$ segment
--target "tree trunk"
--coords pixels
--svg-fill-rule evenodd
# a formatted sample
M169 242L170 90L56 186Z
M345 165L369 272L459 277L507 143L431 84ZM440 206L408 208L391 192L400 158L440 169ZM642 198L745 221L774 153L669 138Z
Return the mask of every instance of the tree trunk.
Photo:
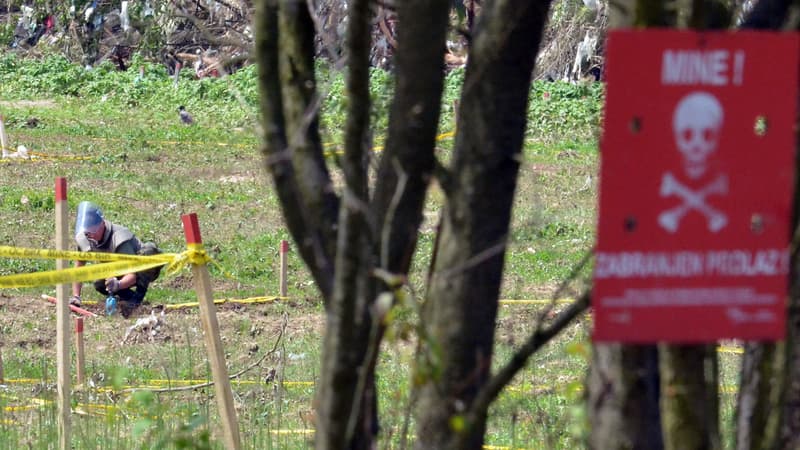
M661 395L661 409L664 444L665 449L672 450L695 449L720 449L718 384L719 376L717 351L714 343L704 345L664 345L660 347ZM698 29L718 29L728 27L732 21L731 12L722 2L699 0L684 0L684 8L677 12L676 20L678 27Z
M782 355L782 345L754 343L746 343L744 356L742 362L740 391L737 400L736 423L736 449L741 450L772 449L776 448L779 436L778 427L780 412L780 393L783 389L780 382L775 383L781 379Z
M316 446L317 450L342 449L366 450L372 448L378 431L376 394L374 388L374 366L370 361L370 353L376 353L378 338L371 333L374 321L369 310L375 296L375 281L370 274L375 265L372 257L373 237L366 214L368 200L367 159L370 103L369 86L370 13L368 0L355 0L350 3L346 47L349 60L346 87L349 100L345 133L345 151L341 163L346 186L339 218L338 240L336 249L334 287L326 322L321 375L317 391L317 421Z
M470 429L463 429L463 413L487 379L491 365L495 322L512 203L521 154L532 71L550 1L499 0L485 4L474 30L460 105L459 121L450 178L441 180L447 198L428 295L422 312L426 334L421 343L427 359L416 412L417 431L417 447L427 449L478 449L482 448L485 420ZM456 434L467 433L469 437L456 444Z
M664 448L673 450L692 449L719 449L718 377L716 346L712 345L664 345L659 350L659 361L661 384L661 408L664 442Z
M663 449L659 405L658 349L653 345L641 346L610 344L603 344L594 346L588 382L588 406L591 431L588 448L596 450L616 450L620 449L649 450Z
M398 47L395 52L395 93L390 112L386 149L380 162L377 175L378 182L374 195L373 210L381 230L379 256L380 266L392 273L407 273L411 262L422 217L425 194L431 181L435 164L434 149L439 120L444 80L444 57L449 7L449 0L409 0L397 3L398 25Z
M294 182L302 203L298 205L287 205L295 209L294 214L301 214L306 225L306 235L295 235L301 254L311 269L327 303L333 290L331 285L338 224L339 205L324 158L319 130L319 114L320 100L316 88L314 65L314 25L307 3L303 0L288 0L279 2L279 65L285 122L285 133L288 149L277 157L290 159L296 175Z
M601 343L595 344L588 379L588 410L590 426L589 447L598 450L637 449L647 450L663 448L659 403L659 385L658 350L656 346L637 346ZM674 22L675 12L668 13L663 2L655 2L644 0L621 0L609 3L609 28L623 28L637 26L664 26Z
M800 377L797 376L800 372L800 315L797 310L800 306L800 296L798 283L794 280L791 291L788 325L789 329L785 354L787 358L782 374L784 390L779 390L775 394L781 401L780 406L775 409L780 409L782 414L777 417L780 422L779 448L787 450L800 448ZM794 262L793 279L798 281L798 270L800 266L796 254L791 256Z
M265 145L262 149L265 165L272 176L289 230L297 244L299 254L309 268L327 305L332 295L336 238L339 203L331 185L330 176L324 161L318 129L318 100L313 64L313 38L314 28L305 1L290 1L264 0L256 3L255 25L255 47L259 63L259 81Z

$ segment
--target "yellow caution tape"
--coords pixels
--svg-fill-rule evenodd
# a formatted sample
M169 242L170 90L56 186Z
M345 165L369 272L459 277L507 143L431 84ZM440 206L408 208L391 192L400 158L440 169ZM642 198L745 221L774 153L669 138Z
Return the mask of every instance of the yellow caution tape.
M455 130L447 132L438 135L436 138L437 141L443 140L447 138L454 137L455 135Z
M118 261L130 261L151 262L153 257L161 257L168 256L163 259L167 262L171 262L175 255L163 254L148 256L95 252L88 252L61 250L23 248L19 247L0 246L0 257L22 259L56 259L107 262Z
M22 405L18 406L7 406L2 409L6 412L14 412L23 411L42 408L40 407L43 405Z
M338 148L333 149L328 149L323 151L323 156L340 155L344 154L344 150ZM443 133L436 136L435 140L438 141L446 139L455 136L455 130ZM378 152L383 151L384 146L374 146L371 151ZM333 143L323 143L323 147L338 147L339 144Z
M167 253L145 256L95 252L88 252L36 249L0 246L0 257L31 259L57 259L106 262L101 264L66 269L24 274L9 275L0 277L0 288L18 288L44 286L89 281L123 275L128 273L137 272L161 266L167 266L166 275L175 274L189 264L198 265L205 264L211 260L205 251L202 244L189 244L187 250L179 254Z
M0 158L0 162L8 163L13 162L32 162L44 160L88 160L93 158L89 156L49 154L40 152L30 151L23 155L19 154L16 149L9 147L3 148L11 154L6 157Z
M281 299L288 299L288 297L273 296L271 297L255 297L243 299L218 299L214 300L214 304L223 304L227 303L242 304L254 304L272 302ZM165 309L176 309L196 307L199 307L199 302L186 302L188 303L172 304L163 305Z
M88 156L69 155L49 154L39 152L29 152L29 155L44 160L89 160L94 157Z
M9 384L34 384L43 382L43 380L39 378L28 378L10 379L6 378L5 380L4 378L4 383Z
M185 145L195 145L204 146L213 145L223 147L240 147L238 148L254 147L258 145L257 143L232 143L218 142L196 141L186 141L164 140L155 140L145 139L141 141L143 142L151 144L172 145L178 144ZM118 142L124 141L127 142L133 138L91 137L86 138L95 141Z
M744 349L739 347L723 346L719 346L717 349L718 353L738 354L742 354L744 353Z

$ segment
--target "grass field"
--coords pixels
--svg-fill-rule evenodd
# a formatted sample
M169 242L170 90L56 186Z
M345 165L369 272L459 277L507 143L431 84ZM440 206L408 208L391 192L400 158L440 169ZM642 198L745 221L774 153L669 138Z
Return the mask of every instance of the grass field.
M278 244L288 237L272 186L262 167L258 149L254 71L250 68L224 80L181 80L177 87L160 67L149 66L145 81L101 67L88 74L55 58L36 63L0 57L0 106L12 146L23 145L41 156L31 161L0 160L0 245L45 249L54 247L54 178L67 177L71 212L82 199L99 203L110 220L127 226L143 240L156 241L164 251L179 252L186 248L180 215L197 212L205 245L215 262L210 266L216 299L243 299L278 295ZM158 279L148 294L149 303L130 319L103 316L86 321L87 382L73 391L73 441L75 449L221 448L219 420L211 386L182 389L211 379L197 309L168 309L158 330L126 332L138 319L163 306L196 300L189 271ZM598 126L602 87L538 82L532 90L529 123L501 298L506 300L549 299L557 285L590 250L594 237ZM242 372L233 382L236 407L245 449L306 449L313 436L313 391L319 368L323 313L316 287L299 259L292 254L289 262L288 299L250 304L230 303L220 306L218 314L230 373ZM578 448L586 431L582 383L589 355L589 317L584 317L536 356L492 408L486 443L491 448ZM0 290L0 338L6 383L0 389L0 448L53 448L57 439L55 421L55 309L38 297L55 292L52 287ZM414 344L415 305L429 259L441 194L432 191L411 278L409 304L400 306L385 343L378 370L382 423L381 448L409 447L414 431L409 394ZM502 304L497 329L496 364L503 363L544 316L544 304ZM344 119L341 76L320 68L326 142L334 149ZM379 143L391 92L390 77L381 71L373 73L376 139ZM0 276L54 269L52 261L0 259ZM451 131L452 107L461 73L449 74L440 131ZM722 355L723 385L735 383L737 354ZM566 288L565 296L575 295L589 283L586 270ZM176 110L184 104L197 121L193 127L182 126ZM723 392L727 430L734 397ZM446 155L453 141L443 138L437 150ZM85 300L103 301L86 286ZM99 313L102 305L89 305Z

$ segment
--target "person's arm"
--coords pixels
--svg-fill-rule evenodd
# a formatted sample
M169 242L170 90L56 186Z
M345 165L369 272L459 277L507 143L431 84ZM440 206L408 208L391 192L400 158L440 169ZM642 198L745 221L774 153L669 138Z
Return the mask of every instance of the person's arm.
M136 273L129 273L124 275L120 278L112 277L106 279L106 287L112 294L119 290L130 288L136 284L137 278ZM122 254L136 254L132 241L126 241L116 249L115 253Z
M116 290L120 290L124 289L129 288L135 284L137 279L136 273L130 273L125 275L118 279L118 286ZM107 280L107 287L108 283L111 279L117 279L113 277L108 279Z

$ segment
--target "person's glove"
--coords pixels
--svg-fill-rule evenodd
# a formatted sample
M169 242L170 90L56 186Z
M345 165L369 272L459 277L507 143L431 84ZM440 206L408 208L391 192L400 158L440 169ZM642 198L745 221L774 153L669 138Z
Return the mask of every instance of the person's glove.
M81 297L78 295L74 295L70 297L69 304L75 306L81 306Z
M112 277L112 278L107 279L105 284L106 288L107 291L112 294L116 293L120 288L120 281L117 279Z

